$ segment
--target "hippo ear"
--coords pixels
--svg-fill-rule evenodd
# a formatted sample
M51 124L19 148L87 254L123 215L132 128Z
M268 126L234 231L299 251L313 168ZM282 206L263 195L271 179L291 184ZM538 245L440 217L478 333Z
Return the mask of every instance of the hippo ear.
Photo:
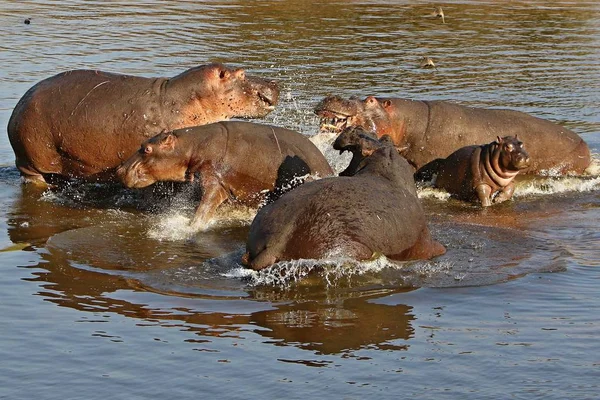
M174 147L177 140L176 136L172 134L168 134L168 135L164 137L161 141L159 146L161 150L172 150Z
M497 136L496 141L496 143L501 144L503 141L503 139L499 136Z
M390 100L386 100L382 102L382 106L385 108L386 108L390 107L392 103L391 102Z

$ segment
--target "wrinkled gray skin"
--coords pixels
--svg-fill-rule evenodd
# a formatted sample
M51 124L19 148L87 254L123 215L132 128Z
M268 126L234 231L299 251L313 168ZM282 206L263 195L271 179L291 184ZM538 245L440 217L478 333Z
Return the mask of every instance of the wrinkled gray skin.
M445 158L458 149L463 147L488 143L498 136L517 136L526 143L532 160L529 167L520 172L527 174L582 174L591 162L590 149L582 138L570 130L557 124L514 110L468 107L445 101L419 101L395 98L377 98L370 96L362 100L356 98L344 99L338 96L328 96L316 106L315 111L321 118L321 129L341 132L346 127L359 126L379 136L389 135L406 159L417 169L438 158Z
M346 151L351 152L353 156L348 166L344 171L340 172L339 176L351 176L355 174L360 167L361 162L375 150L383 146L394 146L391 139L387 134L378 139L374 133L366 131L360 127L352 127L345 130L337 137L332 146L336 150L341 154Z
M514 185L513 181L517 174L528 166L531 160L521 141L514 137L509 136L502 138L498 137L496 141L480 146L468 146L458 150L445 159L435 160L426 165L415 174L418 180L419 175L437 175L434 181L434 186L446 190L456 198L467 201L478 201L485 207L490 206L494 203L500 203L510 199L514 192Z
M411 166L397 152L394 147L386 145L376 150L362 161L355 175L326 178L301 185L260 210L251 225L246 247L247 252L242 261L250 268L260 270L279 261L302 259L322 259L346 257L358 260L368 260L380 253L395 260L426 259L445 253L444 247L430 237L424 213L417 196Z
M202 197L191 225L196 229L203 229L212 218L217 207L225 201L231 201L254 207L262 203L270 191L274 191L276 183L283 187L276 188L285 192L286 185L293 186L295 180L307 173L321 177L333 175L333 171L320 151L307 137L297 132L268 125L237 121L227 121L162 133L144 142L138 151L118 168L117 175L124 185L131 188L143 188L161 181L183 182L187 181L196 182L201 185ZM287 177L282 181L281 176Z
M8 124L8 135L16 157L16 165L25 181L44 184L49 180L82 179L90 181L113 181L115 168L138 149L141 143L161 132L220 121L235 117L263 117L273 109L278 100L279 88L275 82L246 75L243 69L234 69L215 63L192 68L172 78L148 78L88 70L77 70L61 73L40 82L27 91L15 107Z

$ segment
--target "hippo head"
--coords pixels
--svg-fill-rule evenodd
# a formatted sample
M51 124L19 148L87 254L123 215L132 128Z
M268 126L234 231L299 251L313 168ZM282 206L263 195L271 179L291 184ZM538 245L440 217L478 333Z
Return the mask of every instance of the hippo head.
M172 133L162 133L146 141L142 144L139 150L130 157L118 168L116 172L119 179L126 187L133 188L142 188L150 185L158 181L185 181L188 168L187 158L178 150L178 146L176 146L178 139L176 135Z
M506 136L502 138L497 137L496 143L499 148L499 164L502 169L508 171L518 171L527 168L530 164L530 159L529 155L523 146L523 143L516 137Z
M390 106L389 101L383 100L381 101L372 96L368 97L363 101L355 97L346 100L338 96L328 96L319 103L315 108L315 112L320 118L320 131L332 131L338 133L349 127L359 127L366 131L371 132L380 137L387 134L392 134L392 126L387 109Z
M413 175L414 171L412 167L405 158L400 155L389 138L380 140L381 145L362 160L356 168L355 176L367 175L371 176L375 175L391 181L392 183L403 187L416 196L416 187Z
M279 97L279 86L275 81L263 79L255 76L247 75L243 69L232 69L218 62L193 68L171 79L172 85L176 86L180 83L181 90L192 91L191 97L196 99L195 106L201 108L202 114L211 113L215 115L208 115L212 122L236 117L241 118L259 118L265 116L274 109ZM187 112L193 113L194 109Z
M353 154L352 160L347 168L339 174L342 176L351 176L355 174L364 159L372 154L376 150L382 147L394 147L391 139L386 135L381 138L377 138L375 134L366 131L360 127L349 127L342 131L333 144L333 148L341 153L348 151Z

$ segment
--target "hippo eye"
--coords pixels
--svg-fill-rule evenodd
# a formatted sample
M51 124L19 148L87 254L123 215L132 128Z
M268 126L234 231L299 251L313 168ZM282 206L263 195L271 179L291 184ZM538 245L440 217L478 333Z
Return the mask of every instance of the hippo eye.
M513 144L507 144L506 147L507 151L512 152L514 148Z

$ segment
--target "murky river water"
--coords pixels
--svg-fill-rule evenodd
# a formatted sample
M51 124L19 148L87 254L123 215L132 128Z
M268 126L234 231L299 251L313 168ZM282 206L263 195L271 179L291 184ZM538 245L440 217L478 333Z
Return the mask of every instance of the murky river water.
M21 186L6 134L0 137L0 399L297 398L414 398L429 399L500 398L589 399L599 398L600 354L600 180L597 169L585 177L533 179L520 182L514 200L486 211L445 198L441 192L421 191L434 236L448 247L448 254L430 262L407 263L402 268L382 260L358 265L330 265L305 277L311 263L286 264L289 279L283 280L276 274L251 274L237 266L253 210L223 210L213 228L197 234L185 231L192 204L158 214L136 209L124 193L108 196L96 186L50 191ZM595 2L575 1L448 2L306 1L14 1L0 0L0 126L5 127L16 101L35 83L62 70L86 68L149 76L169 76L211 60L244 67L251 73L278 79L283 87L281 103L266 121L314 136L318 122L311 109L327 94L396 96L417 99L449 99L467 105L518 109L560 123L580 134L600 157L600 8ZM438 70L418 69L422 56L433 57ZM435 5L443 5L446 24L431 15ZM344 161L328 150L327 157L339 169ZM327 139L318 135L312 139L327 151Z

